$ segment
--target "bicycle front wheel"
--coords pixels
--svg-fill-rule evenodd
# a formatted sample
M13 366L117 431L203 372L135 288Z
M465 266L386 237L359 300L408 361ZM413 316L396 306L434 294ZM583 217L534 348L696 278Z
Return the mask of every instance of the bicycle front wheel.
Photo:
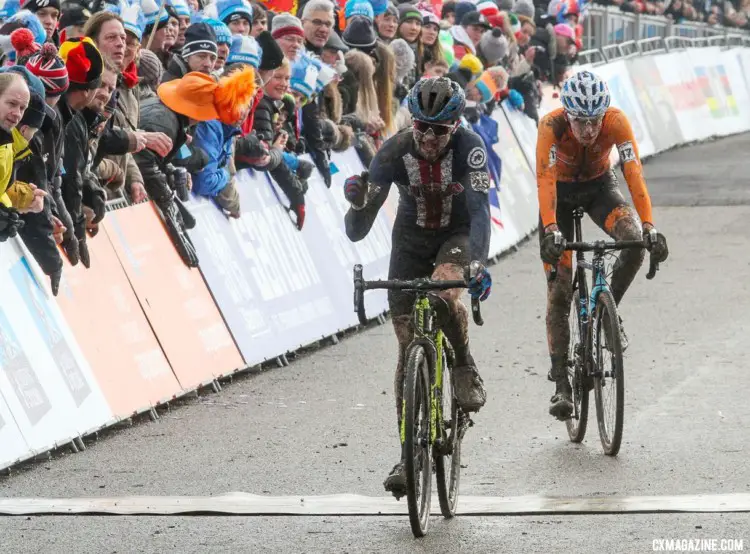
M596 324L595 329L594 346L596 358L596 370L594 382L595 398L599 433L605 455L615 456L619 451L622 439L624 412L624 387L623 358L618 314L614 299L609 291L603 291L598 295L595 319Z
M574 406L572 417L565 422L570 440L575 443L581 443L586 435L589 406L589 388L584 381L586 346L585 337L581 337L581 302L577 276L573 283L573 291L569 319L570 336L569 347L568 375L572 389L572 398Z
M405 462L407 493L407 502L411 527L415 537L425 536L429 522L431 499L431 480L432 474L430 432L430 386L429 375L433 374L434 358L422 343L412 343L407 352L407 359L404 391L405 413Z
M461 443L465 416L459 409L452 384L452 355L443 355L443 366L442 389L439 393L441 406L442 424L438 429L438 435L442 434L440 445L433 449L438 497L442 515L446 518L451 518L455 515L458 502L458 497L460 477L460 465ZM450 348L446 340L444 344L444 354Z

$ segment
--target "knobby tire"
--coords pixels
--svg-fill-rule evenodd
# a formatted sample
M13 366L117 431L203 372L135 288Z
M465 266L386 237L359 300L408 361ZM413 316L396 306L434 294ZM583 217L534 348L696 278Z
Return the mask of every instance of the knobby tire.
M608 291L604 291L599 294L597 301L595 336L594 340L597 372L594 383L597 417L601 442L605 454L611 456L617 456L621 445L624 417L624 382L623 357L619 321L616 305L612 294ZM610 422L606 421L604 393L614 394L614 421ZM612 356L609 364L604 361L604 355L608 350Z
M451 356L444 354L443 363L442 413L444 422L445 440L452 440L452 449L450 453L443 454L436 449L433 453L434 458L438 496L441 512L445 518L451 518L455 515L458 503L458 499L460 479L460 459L462 434L459 428L459 409L454 394L454 389L452 385L452 367ZM449 346L446 341L444 348L444 352L448 351ZM450 419L446 421L445 416L449 415Z
M432 469L431 458L431 447L429 443L430 429L430 383L429 376L433 372L434 360L430 352L426 351L425 346L419 343L412 343L407 352L407 359L404 389L405 415L405 445L406 458L405 462L407 502L411 527L415 537L421 537L426 534L430 514Z
M580 336L580 303L578 281L578 276L573 280L573 291L569 318L570 334L568 375L572 389L572 398L574 406L573 416L565 421L570 441L576 443L582 442L586 434L589 408L589 389L584 379L586 348L587 338Z

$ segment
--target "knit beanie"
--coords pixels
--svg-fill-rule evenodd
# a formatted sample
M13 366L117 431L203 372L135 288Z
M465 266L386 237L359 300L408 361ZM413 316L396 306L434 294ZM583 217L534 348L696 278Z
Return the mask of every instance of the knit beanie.
M259 68L262 51L256 40L252 37L248 36L235 35L232 40L232 44L230 50L226 63L230 65L236 63L248 64L257 69Z
M291 75L290 84L291 90L302 94L305 98L309 99L315 91L318 73L318 68L315 64L312 58L303 55L297 60L293 62L291 69Z
M185 31L185 41L181 51L182 58L186 60L189 56L200 53L204 53L217 54L216 36L212 26L204 22L191 24Z
M141 0L141 6L145 22L144 29L144 33L150 34L156 24L158 29L167 25L169 18L169 13L161 8L160 4L155 0Z
M164 69L162 64L157 55L151 51L144 48L139 53L140 59L138 65L138 74L141 79L140 83L154 89L158 86L161 80Z
M168 4L173 8L177 16L182 17L191 17L191 12L185 0L168 0Z
M216 8L218 16L218 19L228 25L231 21L236 21L243 18L252 24L253 14L252 6L242 0L218 0L216 3Z
M504 35L502 29L498 28L494 28L485 32L480 39L479 48L484 58L490 66L494 65L507 56L508 52L508 41Z
M513 7L514 3L514 0L497 0L499 8L502 11L511 11Z
M348 19L354 16L362 16L372 20L374 17L374 11L371 3L367 0L347 0L345 7L345 19Z
M216 36L216 44L223 44L232 45L232 34L230 30L227 25L217 19L209 18L204 18L202 21L211 25L213 29Z
M374 16L380 15L386 12L389 4L388 0L370 0L373 10Z
M31 92L28 105L17 127L24 125L38 129L42 127L46 115L45 98Z
M282 65L284 58L283 52L278 44L273 38L269 31L264 31L257 36L256 40L261 49L261 58L259 68L259 70L274 70L278 68Z
M520 16L524 16L533 19L535 14L535 8L531 0L516 0L516 1L512 9L512 12Z
M146 20L142 10L138 3L132 3L134 4L124 6L121 10L120 17L122 18L125 31L130 33L138 39L139 41L142 40L144 29L146 25Z
M406 3L398 6L399 16L399 24L400 24L410 19L416 19L422 22L422 15L418 9L414 5Z
M344 31L342 38L344 42L347 46L368 52L376 45L377 37L374 27L373 22L364 17L356 16L349 23Z
M278 39L288 35L295 35L304 38L304 33L302 24L299 18L287 13L283 13L281 14L277 14L273 19L271 32L274 39Z
M40 79L45 89L45 95L47 98L62 95L69 87L68 71L65 64L62 59L57 56L57 49L52 43L45 43L41 48L40 52L30 57L26 63L26 68Z
M54 8L59 11L61 7L60 0L27 0L21 5L22 9L28 10L35 14L39 9L46 8Z
M456 4L455 11L455 24L460 25L463 18L467 13L478 10L475 4L471 2L467 1L461 1Z
M17 60L23 60L36 53L42 48L39 43L35 42L33 33L28 28L19 28L12 32L10 36L11 45L15 51Z

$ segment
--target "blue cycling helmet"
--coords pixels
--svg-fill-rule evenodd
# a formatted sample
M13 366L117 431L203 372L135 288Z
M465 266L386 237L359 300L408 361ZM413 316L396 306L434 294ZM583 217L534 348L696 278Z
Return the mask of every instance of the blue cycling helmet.
M457 83L445 77L432 77L419 80L411 90L408 97L408 107L413 119L433 123L451 123L457 121L461 116L466 104L464 91Z
M568 79L563 83L560 97L565 112L574 117L589 118L595 118L603 115L609 107L611 101L609 89L605 81L590 71L580 71Z

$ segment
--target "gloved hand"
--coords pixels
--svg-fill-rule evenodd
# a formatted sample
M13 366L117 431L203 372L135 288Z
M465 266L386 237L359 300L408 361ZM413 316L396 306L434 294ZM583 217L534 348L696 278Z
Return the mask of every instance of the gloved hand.
M0 204L0 242L4 242L9 238L14 238L17 234L19 229L24 226L24 222L20 218L18 213L15 209L6 207Z
M524 107L524 99L522 94L518 91L514 89L510 89L508 97L510 104L516 109L521 111Z
M85 235L84 238L78 240L78 244L80 255L80 259L84 266L88 269L91 265L90 260L90 256Z
M365 171L360 175L354 175L346 179L344 186L344 191L345 197L354 209L362 209L366 203L366 196L368 188L369 175L369 171Z
M667 242L665 236L662 234L657 232L657 230L651 226L644 225L643 239L646 244L646 247L651 254L655 262L661 263L667 260L669 252Z
M488 269L482 264L476 261L473 261L470 266L470 273L472 276L469 281L469 285L468 289L469 293L473 299L478 299L481 301L485 301L491 293L492 279Z
M541 244L540 251L541 257L544 262L553 266L556 266L563 254L565 250L566 241L560 232L556 229L549 228L545 233Z
M78 264L80 259L80 253L78 239L72 233L68 236L65 236L63 241L62 246L70 263L74 266Z

